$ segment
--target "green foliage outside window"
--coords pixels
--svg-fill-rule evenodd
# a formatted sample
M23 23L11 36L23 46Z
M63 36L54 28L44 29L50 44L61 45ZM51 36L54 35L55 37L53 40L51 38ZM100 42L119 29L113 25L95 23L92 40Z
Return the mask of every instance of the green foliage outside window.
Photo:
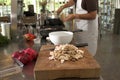
M6 3L5 4L10 6L11 4L11 0L0 0L0 4Z

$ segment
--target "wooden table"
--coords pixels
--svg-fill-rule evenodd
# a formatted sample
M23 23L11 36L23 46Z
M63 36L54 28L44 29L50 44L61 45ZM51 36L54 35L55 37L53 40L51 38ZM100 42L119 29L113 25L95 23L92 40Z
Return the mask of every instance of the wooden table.
M40 50L40 52L38 56L38 58L35 65L34 70L34 75L36 80L52 80L58 78L76 77L83 78L83 79L84 80L85 80L84 78L90 78L87 80L97 80L95 79L100 80L98 79L100 76L100 65L98 63L92 56L88 51L86 48L79 48L85 51L84 56L84 58L80 59L79 60L74 62L70 61L66 61L62 64L61 62L60 64L60 61L49 60L48 57L50 56L49 53L51 48L55 48L54 47L53 45L43 45ZM69 80L73 80L72 78L70 79L66 79ZM73 79L76 80L80 80L82 79Z

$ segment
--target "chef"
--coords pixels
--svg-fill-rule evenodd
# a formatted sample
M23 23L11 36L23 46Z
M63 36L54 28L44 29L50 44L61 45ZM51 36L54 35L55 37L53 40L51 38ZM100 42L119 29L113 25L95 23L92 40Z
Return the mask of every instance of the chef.
M60 7L57 11L57 12L59 15L62 11L64 9L71 6L75 5L76 11L76 13L70 14L63 19L63 21L69 21L75 19L75 24L74 28L76 29L80 29L84 31L83 32L75 33L74 36L74 41L79 43L80 42L86 43L86 42L88 43L88 47L87 48L92 55L94 56L96 53L97 48L98 32L98 17L97 13L98 5L98 0L69 0L68 3L65 4Z

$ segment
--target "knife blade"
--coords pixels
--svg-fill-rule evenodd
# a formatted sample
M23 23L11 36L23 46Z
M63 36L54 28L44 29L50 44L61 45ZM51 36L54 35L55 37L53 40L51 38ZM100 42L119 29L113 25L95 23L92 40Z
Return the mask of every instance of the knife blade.
M83 47L88 46L88 43L74 43L73 45L77 47Z
M73 43L75 44L71 44L77 47L83 47L88 46L88 43ZM50 48L46 50L54 50L56 48L54 47Z

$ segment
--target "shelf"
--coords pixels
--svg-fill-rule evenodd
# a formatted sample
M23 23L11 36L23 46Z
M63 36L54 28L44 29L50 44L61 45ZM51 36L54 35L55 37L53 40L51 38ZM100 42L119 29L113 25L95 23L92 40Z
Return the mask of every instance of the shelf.
M101 29L104 29L107 30L105 29L112 30L113 26L114 14L114 10L115 10L113 1L111 0L99 0L99 16L100 22L99 20ZM110 25L110 26L109 27L109 25Z

